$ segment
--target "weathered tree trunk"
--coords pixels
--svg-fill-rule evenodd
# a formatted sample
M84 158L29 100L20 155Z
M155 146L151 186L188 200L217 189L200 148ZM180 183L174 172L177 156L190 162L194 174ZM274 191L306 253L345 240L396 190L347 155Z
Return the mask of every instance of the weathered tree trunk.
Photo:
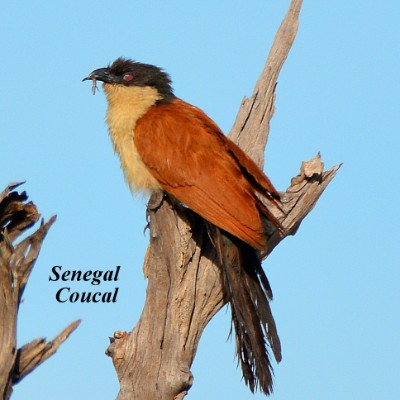
M108 351L113 361L121 385L118 400L162 400L183 399L194 380L190 370L202 332L209 321L223 306L225 302L219 267L215 264L216 255L201 220L185 208L178 209L170 204L167 198L157 199L152 197L148 209L150 220L150 243L144 263L144 272L148 280L147 297L141 318L131 333L116 332ZM294 40L297 30L299 12L303 1L293 0L289 10L277 34L265 67L255 87L252 97L244 99L230 135L259 165L263 165L264 151L268 136L270 120L273 116L276 83L278 75ZM327 185L333 178L339 166L323 173L323 165L318 154L315 158L302 164L300 174L292 179L291 185L282 196L284 211L275 210L276 217L281 221L287 235L294 234L303 219L311 210ZM268 238L269 252L284 238L275 231Z
M32 202L26 202L27 196L25 192L19 193L13 190L21 184L17 183L8 186L0 195L0 350L0 398L4 400L9 398L12 392L12 386L21 380L54 353L70 334L78 326L80 321L76 321L63 330L54 340L46 342L45 338L38 338L18 349L16 343L16 335L17 317L19 306L27 281L36 261L43 241L49 229L55 220L54 216L47 223L42 222L38 230L15 245L15 242L25 231L36 223L40 217L36 207Z

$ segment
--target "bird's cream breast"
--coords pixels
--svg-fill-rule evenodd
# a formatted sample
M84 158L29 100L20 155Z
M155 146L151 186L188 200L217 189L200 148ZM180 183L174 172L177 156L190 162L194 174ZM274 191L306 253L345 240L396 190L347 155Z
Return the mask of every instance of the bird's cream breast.
M115 150L119 156L126 180L132 191L142 190L149 191L159 190L161 188L158 182L151 174L143 162L134 144L134 131L137 120L161 97L155 89L148 87L134 87L105 84L103 86L108 102L108 108L106 120L108 124L110 136Z

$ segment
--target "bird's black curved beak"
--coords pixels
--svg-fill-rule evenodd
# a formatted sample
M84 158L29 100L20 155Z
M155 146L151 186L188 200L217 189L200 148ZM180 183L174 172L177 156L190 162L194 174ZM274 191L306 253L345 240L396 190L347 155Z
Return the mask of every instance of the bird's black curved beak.
M112 74L111 76L109 68L101 68L93 71L86 77L81 81L92 80L96 80L101 81L107 83L112 83L113 81Z

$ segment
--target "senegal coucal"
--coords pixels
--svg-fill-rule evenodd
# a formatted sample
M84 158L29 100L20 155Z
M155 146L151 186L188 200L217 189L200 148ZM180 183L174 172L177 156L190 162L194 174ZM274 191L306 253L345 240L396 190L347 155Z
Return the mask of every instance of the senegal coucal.
M272 369L267 350L269 344L277 361L281 359L280 343L269 304L272 294L267 278L261 266L260 252L267 252L265 230L267 225L281 231L280 224L258 197L265 197L280 207L279 195L267 177L245 152L223 134L219 128L202 110L185 102L174 95L169 75L158 67L118 57L109 67L94 70L85 80L92 80L95 89L97 81L102 81L108 102L107 120L110 136L115 150L119 156L126 180L132 191L143 190L148 192L163 191L189 208L207 221L221 266L224 288L227 299L230 303L236 335L236 346L245 381L253 391L258 385L265 394L272 392Z

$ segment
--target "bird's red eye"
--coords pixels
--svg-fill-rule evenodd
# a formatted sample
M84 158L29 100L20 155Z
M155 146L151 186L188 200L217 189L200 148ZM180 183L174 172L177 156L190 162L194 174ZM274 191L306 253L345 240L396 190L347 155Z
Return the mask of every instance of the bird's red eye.
M124 80L129 82L130 81L134 80L133 79L133 75L129 74L125 74L123 77Z

